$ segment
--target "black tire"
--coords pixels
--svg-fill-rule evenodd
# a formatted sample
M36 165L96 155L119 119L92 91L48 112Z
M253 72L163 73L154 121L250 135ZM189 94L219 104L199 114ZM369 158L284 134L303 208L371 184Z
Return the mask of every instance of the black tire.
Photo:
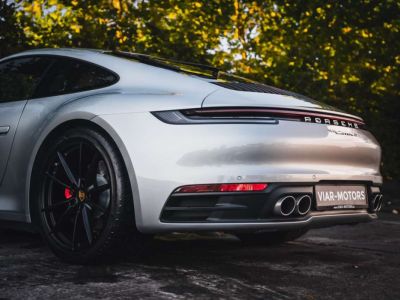
M55 254L62 259L68 262L78 264L87 264L113 260L121 255L121 251L127 244L140 248L141 235L135 228L133 202L131 190L126 169L121 156L114 143L103 132L89 128L72 128L48 142L40 153L38 159L38 167L34 174L38 174L37 189L34 206L35 219L39 226L40 231L44 239Z
M242 243L249 245L276 245L295 240L307 233L308 229L299 229L297 230L284 231L268 232L244 233L236 233L235 235L240 239Z

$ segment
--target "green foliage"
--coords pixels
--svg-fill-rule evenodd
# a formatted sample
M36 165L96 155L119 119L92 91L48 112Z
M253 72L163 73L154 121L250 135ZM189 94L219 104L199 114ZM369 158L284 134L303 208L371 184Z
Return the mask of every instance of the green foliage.
M386 176L400 178L400 14L400 2L396 1L281 1L274 1L247 2L239 1L227 39L232 53L218 53L219 56L230 62L230 68L259 80L308 95L313 98L362 116L383 146L384 172ZM237 54L246 59L236 59L233 54Z
M79 47L117 49L147 53L162 56L213 64L224 69L274 85L296 91L364 117L373 133L383 145L384 172L387 177L400 177L400 17L400 2L393 0L380 1L368 0L353 1L349 0L337 1L229 0L192 1L164 0L16 0L17 6L12 13L7 8L7 25L1 26L0 38L7 37L0 47L2 56L12 49L18 50L21 46L38 47ZM20 32L24 33L11 40L9 32Z
M16 18L15 11L15 5L4 0L0 0L0 57L6 56L24 49L28 47L22 28L18 22Z

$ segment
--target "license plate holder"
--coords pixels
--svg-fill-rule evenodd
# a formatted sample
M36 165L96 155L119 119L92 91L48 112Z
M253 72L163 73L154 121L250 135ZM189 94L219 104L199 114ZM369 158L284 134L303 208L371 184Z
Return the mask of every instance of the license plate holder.
M364 208L368 207L367 195L367 191L365 186L361 185L316 185L315 188L316 206L317 210L330 210L351 209Z

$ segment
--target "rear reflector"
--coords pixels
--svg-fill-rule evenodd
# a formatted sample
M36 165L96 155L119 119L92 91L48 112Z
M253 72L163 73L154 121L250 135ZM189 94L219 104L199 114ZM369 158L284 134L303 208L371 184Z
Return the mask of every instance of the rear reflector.
M261 191L265 190L269 185L265 183L243 183L237 184L231 183L233 184L211 184L191 185L180 187L174 193L196 193L217 192L244 192Z

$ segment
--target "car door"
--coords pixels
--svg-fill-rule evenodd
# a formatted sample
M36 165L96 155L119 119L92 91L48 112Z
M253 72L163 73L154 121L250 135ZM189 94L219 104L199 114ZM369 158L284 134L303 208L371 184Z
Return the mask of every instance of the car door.
M1 185L6 168L13 142L20 118L28 99L32 96L41 79L51 62L51 58L29 56L31 57L20 57L8 59L0 62L0 185Z

